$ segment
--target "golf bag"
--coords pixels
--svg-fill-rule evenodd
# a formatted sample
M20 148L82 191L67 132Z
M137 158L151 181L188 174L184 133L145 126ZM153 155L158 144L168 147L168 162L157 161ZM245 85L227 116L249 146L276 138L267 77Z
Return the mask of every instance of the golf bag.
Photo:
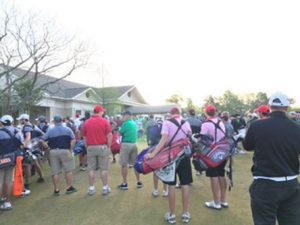
M187 146L191 148L191 144L188 137L180 140L176 141L169 146L168 146L163 149L158 153L151 159L147 160L144 159L144 157L147 153L151 153L155 148L155 146L144 149L137 157L137 159L134 166L137 172L144 174L147 174L155 170L165 167L178 158L178 155L182 155L185 151L185 147Z
M218 166L226 160L232 155L233 155L236 144L235 140L231 137L224 137L220 140L214 143L213 140L212 142L213 137L206 135L200 135L200 140L193 138L192 140L197 143L196 144L196 149L199 149L194 153L193 154L193 162L194 168L198 171L203 171L208 169L209 168L213 168ZM208 122L212 122L215 126L217 131L217 129L219 129L225 134L223 130L220 128L219 123L215 123L211 121Z
M82 153L85 149L85 144L83 139L76 141L74 148L73 146L73 151L74 155L76 155Z
M112 135L112 139L111 150L112 154L116 154L120 153L121 143L120 139L120 135L119 131L114 131Z

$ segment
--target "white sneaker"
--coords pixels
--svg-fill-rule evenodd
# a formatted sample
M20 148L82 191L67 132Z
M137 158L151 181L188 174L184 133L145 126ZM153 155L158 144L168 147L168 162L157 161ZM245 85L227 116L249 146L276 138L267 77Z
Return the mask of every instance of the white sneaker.
M153 189L152 194L153 197L158 197L159 195L159 193L157 189Z
M95 194L95 188L93 187L89 187L88 191L88 195L92 196L93 195Z
M0 210L6 211L4 210L11 210L12 208L12 204L10 202L6 201L0 206Z
M205 206L209 208L220 210L222 208L221 204L216 204L215 201L211 201L209 202L205 202Z
M176 218L175 214L171 214L170 212L167 212L164 217L164 218L167 222L171 224L175 224L176 222Z
M111 191L110 187L108 186L104 187L102 189L102 195L108 195Z
M223 202L221 201L220 205L221 203L221 207L226 208L230 207L229 206L228 202Z
M191 217L189 212L184 212L186 213L183 213L181 218L183 223L188 223L190 221Z
M84 166L81 166L80 169L80 171L86 171L88 169Z
M32 192L28 189L24 189L22 193L23 196L27 196Z
M247 152L246 151L242 149L242 150L239 151L239 154L246 154Z
M163 190L163 195L161 196L165 197L168 197L168 191Z

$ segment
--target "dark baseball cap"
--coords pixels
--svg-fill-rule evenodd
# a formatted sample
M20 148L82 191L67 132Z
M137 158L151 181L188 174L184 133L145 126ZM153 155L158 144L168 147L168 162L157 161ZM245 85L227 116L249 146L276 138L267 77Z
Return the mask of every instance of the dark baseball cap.
M53 118L54 121L58 123L62 122L62 118L63 119L60 115L55 115Z
M123 117L125 115L130 115L131 116L132 115L131 111L125 110L127 111L122 112Z
M35 120L41 122L45 122L46 121L46 117L44 116L40 116Z

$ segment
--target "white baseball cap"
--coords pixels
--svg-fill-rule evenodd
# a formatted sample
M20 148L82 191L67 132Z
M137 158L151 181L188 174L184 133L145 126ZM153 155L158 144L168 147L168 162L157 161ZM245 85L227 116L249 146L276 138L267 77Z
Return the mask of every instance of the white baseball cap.
M274 94L270 97L269 101L269 105L271 106L284 107L288 107L290 103L289 98L284 93L278 92Z
M27 114L22 114L16 119L19 120L23 120L21 119L28 120L29 120L29 115Z
M2 121L0 122L6 123L8 120L11 124L14 120L13 117L9 115L5 115L3 116L2 116L0 120Z

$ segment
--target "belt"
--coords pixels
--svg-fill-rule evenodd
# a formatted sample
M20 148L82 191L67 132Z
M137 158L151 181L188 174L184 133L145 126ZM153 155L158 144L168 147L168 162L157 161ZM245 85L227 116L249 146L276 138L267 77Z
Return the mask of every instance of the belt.
M91 146L104 146L108 144L93 144L91 145L87 145L88 147Z
M273 181L280 182L293 180L297 178L297 175L292 176L278 177L271 177L259 176L255 176L253 177L255 180L260 179L272 180Z
M50 151L55 150L69 150L69 148L51 148Z

